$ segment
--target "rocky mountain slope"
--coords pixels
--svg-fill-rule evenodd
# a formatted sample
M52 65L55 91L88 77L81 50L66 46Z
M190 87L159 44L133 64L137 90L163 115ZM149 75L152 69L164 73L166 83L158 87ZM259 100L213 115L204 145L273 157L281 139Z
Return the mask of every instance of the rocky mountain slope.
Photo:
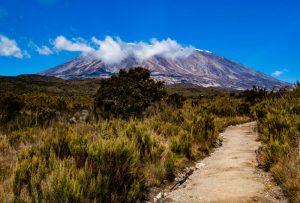
M239 89L245 89L250 88L254 85L270 89L287 85L287 84L272 77L257 71L252 70L236 62L219 56L210 52L195 49L190 55L183 57L170 58L160 55L156 55L143 61L133 56L128 57L116 64L107 64L96 58L89 56L80 56L71 61L40 73L42 75L49 76L53 76L70 79L71 78L106 78L118 72L121 68L125 68L125 69L139 66L147 68L151 71L152 77L158 80L163 80L168 84L185 83L189 83L205 87L212 86Z

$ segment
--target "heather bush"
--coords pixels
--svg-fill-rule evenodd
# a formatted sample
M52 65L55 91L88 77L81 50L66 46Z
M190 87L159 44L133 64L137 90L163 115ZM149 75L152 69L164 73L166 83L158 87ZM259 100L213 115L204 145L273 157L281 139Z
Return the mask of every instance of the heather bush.
M137 68L126 71L127 70L122 70L116 75L110 78L101 80L99 89L96 95L95 99L95 103L94 107L96 115L105 119L113 117L117 117L128 119L133 116L138 117L142 117L143 112L154 102L159 102L166 94L164 87L163 82L153 80L150 76L150 71L146 69L142 68Z
M163 98L165 92L162 84L149 79L149 72L139 69L134 71L121 71L119 75L99 83L109 85L101 87L94 101L91 97L65 96L59 96L40 93L27 93L17 96L13 94L13 99L0 99L4 106L0 106L0 118L1 126L0 133L4 133L3 137L0 136L0 155L6 154L10 157L4 161L0 158L0 166L1 178L6 180L4 199L20 202L137 202L145 200L148 189L153 186L161 186L166 180L171 181L175 178L177 171L188 163L209 154L211 150L218 142L218 133L231 124L248 121L243 110L244 98L218 97L207 99L187 99L178 95L174 95ZM92 111L106 119L89 119L88 122L68 123L70 116L81 110ZM271 164L277 162L274 157L278 147L284 141L277 137L265 158ZM271 122L273 126L283 126L279 133L290 134L287 130L291 125L292 120L287 121L281 120L279 124ZM294 106L286 112L299 112L299 107ZM17 104L17 108L11 108L10 100ZM282 147L280 154L285 154L286 147ZM5 195L13 192L13 198ZM116 95L112 90L119 88ZM270 110L262 111L263 115ZM7 116L8 112L12 112L11 116Z
M172 181L177 168L182 167L184 160L188 161L208 154L217 141L217 135L231 120L226 118L218 119L210 112L203 109L201 105L193 107L190 102L186 102L181 109L168 106L154 115L142 120L136 119L125 120L117 119L73 125L60 122L46 128L33 128L11 132L7 137L8 143L18 151L17 156L18 160L14 172L12 185L15 201L38 201L43 200L53 202L61 200L65 202L84 202L88 201L107 202L133 202L144 199L148 187L155 185L161 185L164 179Z
M118 202L131 201L142 198L144 187L144 180L142 176L139 148L133 140L121 135L117 138L105 139L99 137L91 143L86 136L78 135L76 131L72 128L60 125L52 129L51 134L40 137L42 139L38 146L27 147L22 150L19 155L19 160L14 174L13 191L15 196L15 200L22 200L21 192L25 190L27 195L34 201L43 200L56 201L61 200L64 202L68 202L89 200L105 202L110 201Z
M165 171L165 178L166 176L167 180L172 181L175 177L174 173L175 169L175 161L174 154L171 152L167 152L164 163Z
M192 158L192 140L193 142L191 135L185 131L180 131L178 136L174 137L172 140L171 144L171 148L172 152L185 155L188 158Z
M75 113L80 111L85 110L92 112L93 108L93 102L92 98L87 97L75 96L72 97L68 96L60 96L50 95L42 93L32 92L34 93L26 93L21 95L9 94L0 95L0 131L9 132L17 130L21 130L25 129L29 127L46 127L58 121L67 121L70 117L70 115L74 115Z
M295 90L291 92L280 92L275 95L255 105L252 109L253 117L258 120L258 130L260 134L260 139L263 143L263 148L260 155L261 163L264 169L270 171L281 186L292 202L299 202L300 198L300 186L299 182L300 172L299 168L300 162L300 156L299 152L300 142L300 120L299 111L300 103L299 86L297 86Z

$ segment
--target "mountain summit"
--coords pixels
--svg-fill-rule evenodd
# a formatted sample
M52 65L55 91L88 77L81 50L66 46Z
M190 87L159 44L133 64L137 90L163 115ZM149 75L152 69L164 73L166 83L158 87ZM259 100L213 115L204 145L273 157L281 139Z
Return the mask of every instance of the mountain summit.
M145 60L141 60L133 55L127 57L120 62L112 64L108 64L93 56L86 56L82 55L66 63L40 73L42 75L49 76L53 76L70 79L71 78L106 78L118 72L122 68L126 69L136 67L143 67L149 69L153 78L158 80L162 80L166 82L166 84L189 83L206 87L210 86L240 89L252 88L253 85L269 89L281 87L288 84L263 73L249 69L245 66L233 61L219 56L208 51L204 51L195 49L189 55L177 57L168 57L164 55L155 55Z

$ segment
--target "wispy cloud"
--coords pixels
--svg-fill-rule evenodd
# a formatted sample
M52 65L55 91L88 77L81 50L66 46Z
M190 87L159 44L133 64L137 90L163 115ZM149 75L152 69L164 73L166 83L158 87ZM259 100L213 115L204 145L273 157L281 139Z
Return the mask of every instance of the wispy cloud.
M93 56L109 64L117 63L129 56L134 56L138 59L142 61L152 57L156 55L162 55L169 58L186 57L190 55L195 49L191 46L184 47L178 43L174 40L168 38L160 41L156 39L152 39L149 43L145 42L125 42L118 38L113 38L109 36L106 37L102 40L100 40L95 37L92 38L90 42L88 42L80 38L76 39L69 40L63 36L59 36L53 41L54 47L57 51L75 51L80 52L85 55Z
M42 55L49 55L53 54L53 52L49 47L45 46L40 46L42 47L37 47L37 49L36 49L39 54Z
M80 39L76 39L70 40L66 38L63 36L58 36L54 41L53 43L54 47L57 51L63 51L80 52L87 53L95 51L95 50L84 42L84 40Z
M26 51L25 50L24 54L18 46L15 40L10 39L7 37L3 35L0 35L0 56L9 56L19 58L23 58L24 55L25 57L29 56L28 52Z
M272 74L272 76L278 77L287 72L289 71L286 69L282 69L284 70L275 70Z
M44 55L52 55L53 53L53 52L48 46L42 45L44 46L39 46L34 43L35 42L30 41L29 43L29 47L30 47L36 51L37 52L39 53L37 54Z

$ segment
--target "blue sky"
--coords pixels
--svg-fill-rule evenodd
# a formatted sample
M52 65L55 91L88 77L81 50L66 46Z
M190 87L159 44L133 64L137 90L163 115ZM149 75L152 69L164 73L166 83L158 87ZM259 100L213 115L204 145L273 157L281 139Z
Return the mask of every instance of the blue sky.
M118 37L127 42L136 42L143 41L148 42L153 38L160 40L170 38L185 46L191 45L197 48L208 50L246 65L252 68L286 81L293 82L300 79L300 1L264 0L183 0L109 0L105 1L97 0L0 0L0 75L15 75L29 73L35 73L57 65L73 58L82 52L86 47L78 47L73 45L90 45L92 36L102 40L107 36ZM58 49L54 44L58 36L63 37L68 43L72 43L72 49Z

